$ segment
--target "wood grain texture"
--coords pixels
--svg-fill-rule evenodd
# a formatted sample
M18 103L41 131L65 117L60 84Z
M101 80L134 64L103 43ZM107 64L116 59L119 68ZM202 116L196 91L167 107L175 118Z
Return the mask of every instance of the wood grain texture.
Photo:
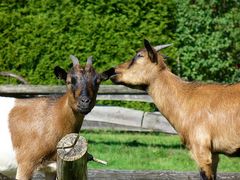
M86 180L87 178L87 142L85 138L75 133L70 133L72 134L68 134L60 140L57 146L57 179L60 180L66 180L79 179Z
M82 129L110 129L114 130L137 131L143 131L147 132L152 131L162 132L172 134L177 134L177 133L162 114L159 112L145 112L132 109L113 106L95 106L91 112L86 116L85 117L83 124Z
M66 92L66 88L65 86L51 85L0 85L0 93L3 94L13 93L20 94L53 94L51 93L57 94L61 94ZM98 92L100 94L148 94L144 91L133 89L131 89L121 85L101 85Z

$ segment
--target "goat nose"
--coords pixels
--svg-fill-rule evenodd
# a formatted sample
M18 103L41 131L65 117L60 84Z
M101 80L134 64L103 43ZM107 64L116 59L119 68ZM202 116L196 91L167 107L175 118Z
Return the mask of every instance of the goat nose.
M85 96L84 96L80 98L81 102L84 103L89 103L90 102L90 98L89 98Z

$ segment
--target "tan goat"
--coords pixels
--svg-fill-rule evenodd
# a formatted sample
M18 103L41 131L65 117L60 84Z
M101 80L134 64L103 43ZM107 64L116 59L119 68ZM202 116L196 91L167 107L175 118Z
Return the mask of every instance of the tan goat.
M67 85L67 91L63 96L57 97L45 97L22 99L9 98L5 97L0 97L1 108L0 109L0 140L1 144L0 153L0 173L8 173L16 168L17 168L17 172L16 179L23 180L29 180L31 177L33 172L38 166L46 161L55 160L56 146L59 140L68 133L79 132L83 121L84 115L90 112L95 105L98 88L100 83L103 79L103 76L95 71L92 65L92 60L90 56L85 67L80 66L77 57L71 56L73 62L73 66L67 74L61 67L56 67L54 71L56 76L64 80Z
M193 158L199 167L200 171L200 175L202 179L215 179L219 158L219 154L224 154L230 156L240 156L240 83L232 85L210 84L187 82L170 72L164 61L164 56L156 52L161 49L167 47L167 45L152 47L146 39L144 42L145 48L137 52L133 59L117 66L105 72L111 79L114 83L121 84L134 88L146 90L151 97L158 108L161 112L168 120L178 133L182 141L190 151Z

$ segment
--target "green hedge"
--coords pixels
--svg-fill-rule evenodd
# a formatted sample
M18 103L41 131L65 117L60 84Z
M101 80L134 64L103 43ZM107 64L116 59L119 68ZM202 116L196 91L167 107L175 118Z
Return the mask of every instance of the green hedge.
M164 53L173 58L166 62L171 66L173 71L183 77L193 80L212 80L222 82L233 82L239 80L239 71L236 67L240 60L240 24L240 2L231 0L202 0L197 2L185 0L181 1L173 0L101 0L97 1L93 0L40 0L36 1L28 0L1 0L0 5L0 71L11 71L23 76L32 84L55 84L58 82L52 73L54 66L59 65L67 69L71 63L69 57L70 53L76 55L80 60L84 64L88 56L93 55L95 59L95 67L100 72L108 68L116 65L132 57L137 49L143 47L143 39L147 38L155 45L162 43L174 43L174 46L165 50ZM0 83L7 83L1 79Z
M153 44L174 42L174 33L171 29L175 29L175 19L170 16L175 8L174 4L171 1L165 0L144 1L140 0L131 1L103 0L98 1L92 0L77 1L71 0L61 0L63 1L51 0L27 1L19 3L17 0L10 3L1 3L0 8L0 29L1 33L0 52L0 58L1 64L0 71L10 70L24 76L31 84L51 84L58 83L52 72L54 66L59 65L67 69L70 64L69 55L73 54L79 57L80 61L84 64L88 56L93 55L95 62L95 66L98 71L102 71L128 59L132 57L137 49L143 46L143 39L147 37ZM170 48L169 52L173 57L176 52L176 48Z
M176 32L177 38L180 44L179 49L180 65L179 70L182 77L185 77L191 80L211 81L226 82L233 82L240 81L240 76L239 69L237 68L240 62L240 1L226 0L211 0L189 1L185 0L177 4L177 28Z

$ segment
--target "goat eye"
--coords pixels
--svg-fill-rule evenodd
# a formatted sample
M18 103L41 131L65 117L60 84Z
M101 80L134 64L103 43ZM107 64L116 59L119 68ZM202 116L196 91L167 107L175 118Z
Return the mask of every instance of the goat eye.
M100 76L96 76L94 79L94 81L97 85L98 84L102 81L101 80Z
M71 79L71 83L74 85L75 85L77 81L76 78L72 77Z
M139 53L136 55L136 59L137 58L143 57L143 55Z
M100 84L101 80L100 78L96 78L98 79L96 80L97 84Z

